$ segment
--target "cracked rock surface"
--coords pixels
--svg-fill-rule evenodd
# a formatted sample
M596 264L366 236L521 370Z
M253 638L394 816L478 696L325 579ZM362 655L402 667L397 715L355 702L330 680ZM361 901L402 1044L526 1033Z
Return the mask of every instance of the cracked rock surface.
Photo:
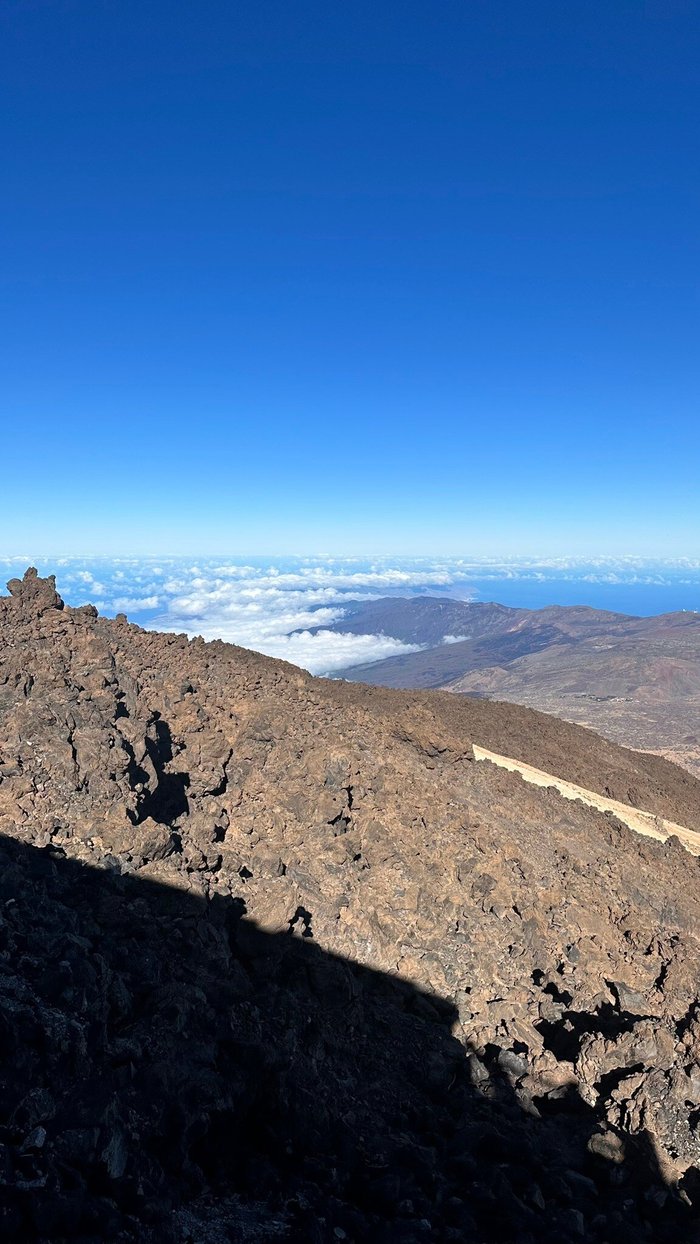
M236 1241L597 1241L698 1239L700 1200L700 863L676 843L645 840L611 818L472 758L472 741L689 826L700 828L700 783L663 761L615 747L588 732L515 706L325 682L286 664L225 644L157 634L62 603L53 584L29 571L0 603L0 1236L11 1240Z

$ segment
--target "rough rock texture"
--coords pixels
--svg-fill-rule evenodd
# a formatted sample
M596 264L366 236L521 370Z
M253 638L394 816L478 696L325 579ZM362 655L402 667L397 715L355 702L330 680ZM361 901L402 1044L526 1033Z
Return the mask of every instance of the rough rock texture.
M642 839L616 821L471 758L471 740L516 756L518 720L528 760L587 785L691 826L698 823L698 784L676 770L524 709L322 682L290 666L230 646L153 633L63 606L52 582L29 572L0 603L0 1135L0 1235L11 1240L294 1241L611 1241L700 1239L700 1024L698 951L700 863L677 846Z

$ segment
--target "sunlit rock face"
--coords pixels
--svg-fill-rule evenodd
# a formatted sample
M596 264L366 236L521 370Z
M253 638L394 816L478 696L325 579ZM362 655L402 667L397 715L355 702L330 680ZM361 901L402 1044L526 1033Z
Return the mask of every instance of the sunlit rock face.
M676 844L647 841L615 820L471 757L476 743L699 830L700 784L668 763L622 750L578 728L515 706L319 681L289 665L226 644L158 634L63 605L53 583L29 571L0 602L0 1034L3 1056L0 1084L0 1221L6 1239L221 1240L691 1240L698 1193L698 862Z

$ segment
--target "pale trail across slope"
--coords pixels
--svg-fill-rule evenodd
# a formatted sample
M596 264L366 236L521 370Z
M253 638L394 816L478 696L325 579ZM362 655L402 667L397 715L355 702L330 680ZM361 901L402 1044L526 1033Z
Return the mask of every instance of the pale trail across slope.
M673 836L677 837L683 847L693 855L700 856L700 833L618 801L603 796L522 762L490 751L474 744L473 751L476 762L486 760L504 769L519 773L525 781L536 786L548 788L553 787L564 797L571 800L578 800L602 812L610 812L634 831L662 842Z

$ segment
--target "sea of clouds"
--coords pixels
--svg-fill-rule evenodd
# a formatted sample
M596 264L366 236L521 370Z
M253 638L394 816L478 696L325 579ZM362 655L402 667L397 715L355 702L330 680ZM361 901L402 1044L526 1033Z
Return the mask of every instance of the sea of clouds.
M651 562L640 558L560 559L301 558L193 559L165 558L32 558L13 556L0 559L0 571L7 577L18 574L33 560L41 573L56 573L58 589L69 604L93 603L108 616L122 611L145 627L227 640L291 662L316 673L331 674L346 667L417 650L390 635L345 633L326 629L342 620L348 601L386 596L441 595L467 600L504 598L514 585L542 586L542 603L563 584L575 582L582 604L593 589L614 591L615 586L662 591L665 586L686 584L690 600L700 599L700 561ZM458 636L445 636L445 642L459 642Z

